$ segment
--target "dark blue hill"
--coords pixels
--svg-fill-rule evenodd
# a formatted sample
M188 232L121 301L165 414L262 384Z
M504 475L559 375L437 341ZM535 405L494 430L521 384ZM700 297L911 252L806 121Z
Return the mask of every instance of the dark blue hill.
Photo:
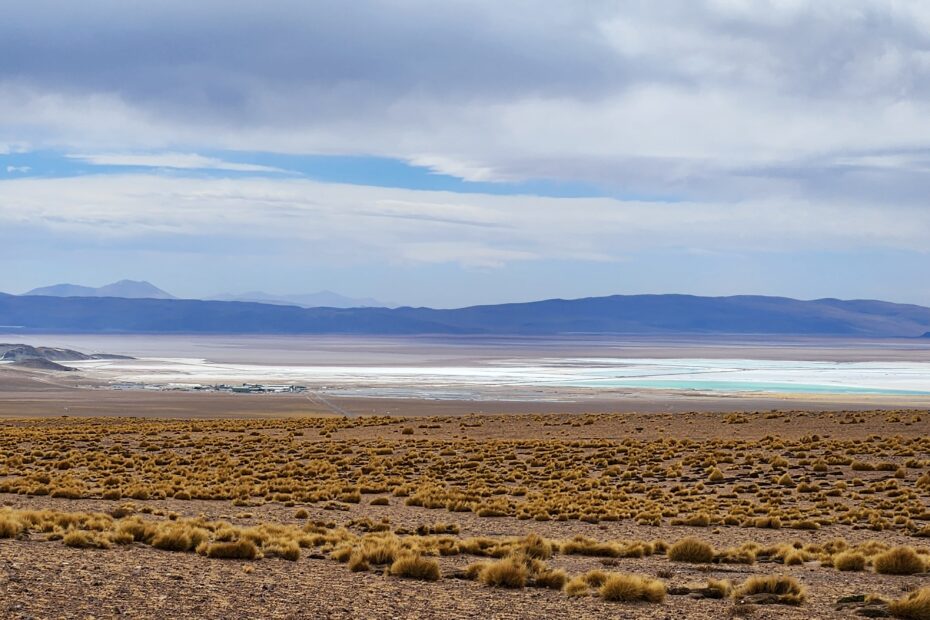
M305 308L245 302L95 297L0 296L0 325L34 331L188 333L401 334L519 334L534 335L577 333L657 334L763 334L878 337L925 337L930 329L930 308L868 300L845 301L833 299L804 301L787 298L758 296L704 297L685 295L635 295L478 306L445 310L426 308Z

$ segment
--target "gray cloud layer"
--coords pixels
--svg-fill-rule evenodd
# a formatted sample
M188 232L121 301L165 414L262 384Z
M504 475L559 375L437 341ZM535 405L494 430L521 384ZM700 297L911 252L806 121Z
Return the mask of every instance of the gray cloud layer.
M622 197L645 196L654 200L575 200L442 194L318 184L283 178L238 180L179 178L167 175L103 176L80 179L3 181L0 226L38 239L44 234L108 246L181 253L249 251L312 244L311 262L417 263L490 267L548 261L622 262L632 253L675 252L903 252L925 263L930 222L930 3L916 0L685 0L655 1L465 0L298 1L166 0L157 3L93 0L78 3L38 0L6 10L0 23L0 154L15 148L59 148L86 162L196 170L264 172L261 168L197 154L232 149L298 153L371 154L398 158L468 179L551 179L597 183ZM790 281L807 267L789 264L766 276ZM901 272L893 263L882 274Z
M597 181L633 191L676 192L691 198L827 192L858 200L860 185L906 185L905 203L926 189L925 170L907 165L875 165L875 157L925 158L930 142L930 5L919 1L863 0L702 0L664 2L452 1L439 3L416 0L335 2L289 1L262 4L224 1L137 3L91 0L82 3L32 2L4 15L0 34L0 140L99 148L211 147L306 152L369 153L403 158L469 178L549 177Z

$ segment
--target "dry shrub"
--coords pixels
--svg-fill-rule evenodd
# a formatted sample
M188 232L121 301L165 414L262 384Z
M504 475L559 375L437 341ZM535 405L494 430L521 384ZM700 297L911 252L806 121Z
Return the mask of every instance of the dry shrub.
M621 557L624 551L620 545L612 542L598 542L581 536L577 536L561 545L561 553L568 555L579 555L597 557Z
M600 596L606 601L619 602L631 602L642 601L654 603L660 603L665 599L666 593L665 585L662 581L639 575L614 573L609 575L599 589Z
M696 563L709 563L713 561L715 553L713 547L708 543L696 538L686 538L680 540L670 547L667 553L669 559L673 561Z
M609 575L605 571L594 569L581 576L588 585L595 588L599 588L605 582Z
M348 568L353 572L361 572L368 571L370 567L363 554L359 552L352 552L348 559Z
M512 557L508 557L492 563L486 564L481 571L479 576L479 580L486 585L494 587L515 588L524 588L527 578L527 570L523 563Z
M390 570L391 575L404 578L428 581L437 581L440 577L440 569L438 561L434 559L413 554L399 556L392 564Z
M729 597L733 590L733 586L731 582L725 579L721 580L715 579L709 579L706 588L714 595L709 598L719 598L721 599Z
M62 538L62 542L67 546L77 548L109 548L109 541L91 532L83 530L69 530Z
M795 605L801 604L806 596L806 589L793 577L781 575L772 575L768 576L755 576L748 579L739 586L735 593L736 598L758 594L772 594L778 596L779 603Z
M209 535L207 531L201 528L193 527L183 524L174 524L159 528L151 540L151 546L163 550L185 552L196 548L201 544L208 540Z
M589 591L589 585L583 576L576 576L567 582L564 587L564 592L567 596L576 597L587 595Z
M18 518L11 514L7 513L0 513L0 538L14 538L18 536L23 529L23 525Z
M520 543L520 547L527 557L538 559L547 560L553 555L553 545L542 537L534 532L526 536Z
M480 575L488 565L488 562L478 562L468 565L464 570L464 575L466 579L472 580L476 580L480 579Z
M291 561L295 561L299 559L300 553L300 545L295 541L282 538L279 538L268 541L262 548L263 555L277 557Z
M210 558L223 559L241 559L252 560L257 558L259 554L258 548L252 540L241 539L233 542L224 542L204 543L196 550L200 553Z
M833 557L833 567L840 571L863 571L866 565L866 557L861 553L854 551L845 551Z
M792 550L785 554L783 558L783 563L787 566L792 566L801 565L805 562L804 555L801 551L796 550Z
M564 570L558 569L548 569L540 572L535 575L530 585L537 587L557 590L561 590L565 585L568 580L567 575Z
M930 620L930 586L926 586L909 594L901 599L894 601L889 604L889 610L893 616L907 620Z
M398 539L394 536L383 538L373 538L365 540L361 547L361 552L367 561L373 564L380 565L393 563L401 553L402 549Z
M873 565L876 572L881 574L898 575L908 575L923 572L925 567L924 560L910 547L901 546L892 549L876 556L873 560Z

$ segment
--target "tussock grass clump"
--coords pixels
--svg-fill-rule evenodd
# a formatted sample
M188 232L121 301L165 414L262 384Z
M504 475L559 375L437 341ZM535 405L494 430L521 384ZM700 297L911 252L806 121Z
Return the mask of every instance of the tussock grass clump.
M855 572L864 570L867 562L866 557L861 553L854 551L845 551L833 557L833 567L840 571Z
M713 561L715 554L713 547L708 543L696 538L686 538L678 541L669 548L667 554L669 559L673 561L696 563L709 563Z
M899 600L893 601L889 604L889 610L894 617L901 618L905 620L930 620L930 586L926 586L907 595Z
M62 538L63 544L69 547L80 548L110 548L109 541L97 534L83 530L69 530Z
M599 589L599 594L604 600L614 602L635 602L640 601L654 603L661 603L666 597L666 587L662 581L639 575L615 573L609 575Z
M220 559L238 559L253 560L257 558L259 554L258 548L253 541L243 539L233 542L224 542L204 543L196 550L206 557Z
M789 566L794 566L801 565L805 562L805 558L804 553L798 550L791 550L784 555L782 559L784 565Z
M583 576L576 576L569 580L565 585L563 590L566 595L570 597L586 596L589 592L589 585Z
M440 577L440 568L437 560L419 555L413 554L399 556L392 564L390 568L391 575L404 578L428 581L437 581Z
M913 548L902 546L894 548L876 556L873 560L873 566L876 572L881 574L896 575L909 575L925 571L925 562L916 552Z
M707 590L714 594L709 598L718 598L722 599L730 596L733 590L733 586L731 582L725 579L721 580L715 579L709 579L707 583Z
M520 543L520 548L528 557L543 560L548 560L553 555L553 545L548 541L535 533L531 533L524 538Z
M175 524L159 528L151 539L151 546L163 550L183 552L189 551L195 549L201 544L208 540L209 534L206 530L184 524Z
M262 548L263 555L271 557L278 557L286 560L293 561L298 560L300 555L300 546L296 541L279 538L267 542Z
M577 536L571 540L562 544L561 548L561 552L567 555L579 555L595 557L620 557L623 551L620 545L612 542L600 542L589 539L582 536Z
M680 526L703 527L708 527L714 521L709 514L705 512L699 512L691 516L684 518L676 518L671 521L672 525Z
M527 569L523 563L512 557L508 557L497 561L489 563L484 566L479 575L479 581L484 584L493 587L513 588L514 589L523 588L526 584L528 573Z
M350 554L347 564L351 572L364 572L369 570L370 566L362 553L356 551Z
M9 513L0 513L0 538L14 538L18 536L22 530L23 526L19 519Z
M568 577L565 571L560 569L548 569L540 572L535 575L529 585L536 587L557 590L561 590L566 584Z
M806 597L806 589L793 577L781 575L771 575L767 576L757 576L751 577L741 584L733 594L738 598L759 594L770 594L778 596L778 601L783 604L798 605L802 603Z
M595 569L585 573L582 577L588 585L595 588L599 588L605 582L609 575L609 574L601 570Z

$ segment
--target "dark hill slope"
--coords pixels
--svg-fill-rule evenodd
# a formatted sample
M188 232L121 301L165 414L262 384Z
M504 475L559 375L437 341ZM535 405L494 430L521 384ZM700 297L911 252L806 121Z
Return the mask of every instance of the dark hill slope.
M36 331L193 333L420 334L544 334L589 333L648 334L766 334L883 337L917 337L930 330L930 308L876 301L844 301L832 299L804 301L787 298L758 296L704 297L684 295L637 295L478 306L447 310L424 308L306 308L242 302L105 298L68 298L0 295L0 324Z

